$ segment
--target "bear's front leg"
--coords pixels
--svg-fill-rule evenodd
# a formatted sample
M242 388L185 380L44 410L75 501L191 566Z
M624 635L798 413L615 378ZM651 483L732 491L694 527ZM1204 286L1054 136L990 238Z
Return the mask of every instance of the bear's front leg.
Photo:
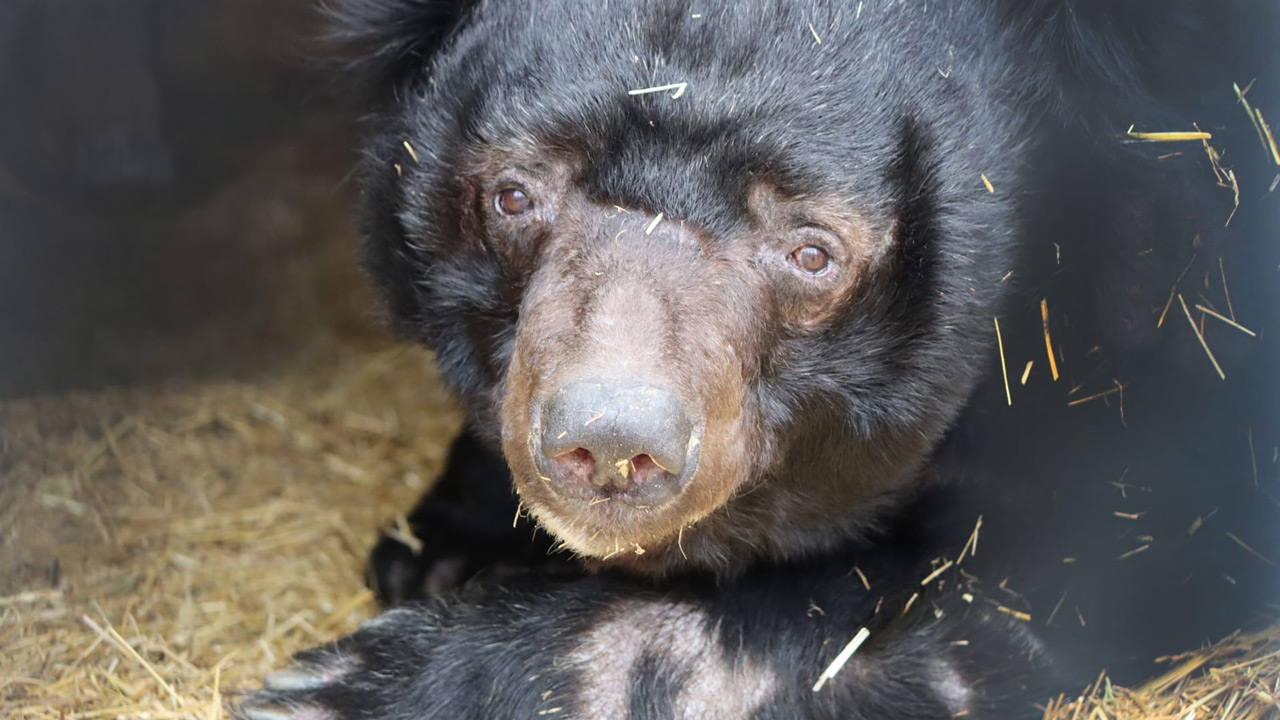
M612 575L518 589L475 590L471 597L394 609L331 645L299 654L294 667L268 676L265 689L247 699L235 712L244 720L405 720L428 717L473 718L683 718L714 720L733 718L874 718L878 720L1037 716L1032 703L1049 696L1047 663L1025 628L980 599L956 589L916 599L905 612L905 596L883 597L866 591L858 580L840 582L831 572L808 577L788 571L754 573L733 583L658 594ZM863 639L837 671L829 670L852 638Z
M551 536L537 530L529 520L520 514L508 467L501 455L485 447L468 427L452 443L444 473L406 518L412 538L390 535L383 536L369 556L368 580L384 607L439 596L481 573L502 576L535 569L541 572L576 572L577 567L566 554L554 554Z

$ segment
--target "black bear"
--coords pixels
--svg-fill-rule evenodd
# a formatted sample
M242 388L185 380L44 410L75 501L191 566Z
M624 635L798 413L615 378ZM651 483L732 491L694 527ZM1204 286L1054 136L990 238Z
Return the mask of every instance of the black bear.
M470 418L440 485L411 516L422 554L385 541L372 560L378 590L389 602L444 596L392 610L331 647L308 651L236 710L248 720L449 717L682 718L934 718L1028 716L1055 680L1050 657L1011 604L987 598L955 552L939 565L927 489L947 473L929 460L994 358L995 326L1021 256L1044 137L1113 127L1110 111L1143 101L1144 68L1167 61L1178 41L1203 29L1195 3L1115 8L1104 2L778 0L756 3L650 0L499 2L348 0L337 11L359 49L377 110L362 166L364 256L400 332L430 347ZM445 592L493 565L531 572ZM1088 98L1099 87L1118 99L1109 108Z

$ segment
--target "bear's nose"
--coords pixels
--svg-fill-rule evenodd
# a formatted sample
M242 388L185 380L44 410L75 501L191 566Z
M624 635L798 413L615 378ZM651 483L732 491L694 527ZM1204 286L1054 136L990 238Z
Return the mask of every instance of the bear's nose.
M571 495L582 496L582 490L605 494L628 493L633 502L653 506L673 497L683 484L694 440L695 423L677 394L661 388L632 382L603 380L575 382L553 391L542 403L539 414L541 429L541 464L552 482Z

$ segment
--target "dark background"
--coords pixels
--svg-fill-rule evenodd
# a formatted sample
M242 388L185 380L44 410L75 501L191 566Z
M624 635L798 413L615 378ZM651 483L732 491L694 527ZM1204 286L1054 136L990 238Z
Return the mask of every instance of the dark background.
M212 375L248 376L315 359L314 352L337 336L366 336L379 328L355 262L349 173L356 144L348 111L338 104L315 5L305 0L12 0L0 5L0 398L114 384Z

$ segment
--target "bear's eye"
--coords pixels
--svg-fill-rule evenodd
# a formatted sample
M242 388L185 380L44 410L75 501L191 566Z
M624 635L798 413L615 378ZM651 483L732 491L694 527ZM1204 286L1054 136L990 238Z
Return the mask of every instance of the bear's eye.
M532 201L524 191L516 188L508 188L501 191L495 196L494 202L496 210L504 215L513 216L520 215L531 209Z
M813 245L805 245L793 251L788 258L798 268L807 274L818 275L822 273L829 267L831 258L828 252L823 248Z

